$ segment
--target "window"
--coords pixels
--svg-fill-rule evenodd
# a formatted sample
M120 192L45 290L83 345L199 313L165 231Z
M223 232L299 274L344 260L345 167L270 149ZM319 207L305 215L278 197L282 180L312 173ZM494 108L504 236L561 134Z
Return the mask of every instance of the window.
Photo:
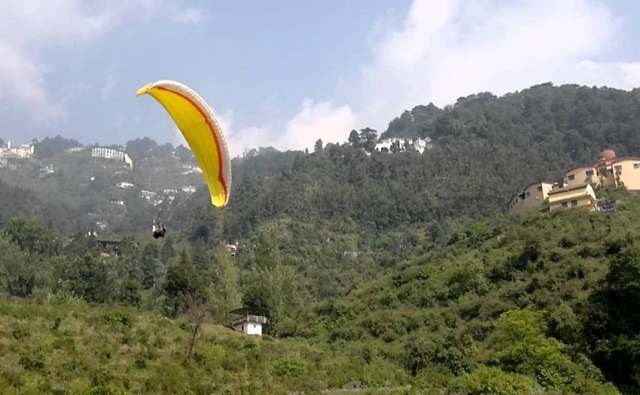
M571 175L568 175L567 179L570 181L576 180L575 179L575 175L573 174L569 174Z
M563 207L568 207L568 203L566 202L562 202L561 205Z
M634 169L639 169L640 167L640 163L634 163L633 166Z
M538 186L537 189L538 192L541 192L542 190L542 186Z
M570 202L572 207L574 207L578 205L578 201L576 200L571 200L571 202Z
M586 172L586 176L589 177L593 176L594 175L594 171L592 170L587 170Z

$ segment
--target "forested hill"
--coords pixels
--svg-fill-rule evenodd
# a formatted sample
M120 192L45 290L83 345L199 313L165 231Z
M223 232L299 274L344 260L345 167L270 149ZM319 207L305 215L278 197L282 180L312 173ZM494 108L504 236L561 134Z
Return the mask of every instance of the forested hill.
M509 197L528 183L542 179L557 179L568 167L593 161L604 148L612 148L620 155L640 153L640 91L623 91L606 88L592 88L570 85L557 87L545 84L500 97L483 93L459 99L455 105L440 110L432 105L418 107L393 121L383 137L403 136L430 137L432 146L423 153L400 147L385 153L375 149L377 134L371 128L351 133L348 143L324 145L319 141L312 153L266 151L262 154L256 152L236 162L232 197L221 230L228 237L243 237L258 223L283 215L305 221L320 219L343 222L350 221L370 229L384 230L408 223L435 223L447 218L468 215L475 216L502 211ZM200 208L208 206L205 190L186 205L201 215ZM185 218L184 212L179 212L176 218Z

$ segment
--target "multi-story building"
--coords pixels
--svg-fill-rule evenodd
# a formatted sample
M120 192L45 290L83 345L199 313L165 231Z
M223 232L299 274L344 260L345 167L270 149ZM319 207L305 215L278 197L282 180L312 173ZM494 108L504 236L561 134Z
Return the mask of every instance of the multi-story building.
M133 162L127 153L121 150L115 148L107 147L93 147L91 151L91 156L94 157L108 159L116 160L125 163L128 167L133 168Z
M14 158L27 159L32 158L35 152L35 144L26 144L20 145L13 147L9 141L6 147L0 147L0 158Z
M596 197L595 192L590 184L584 183L580 185L568 186L554 189L549 192L547 204L549 211L553 211L558 209L580 207L595 209L596 207Z
M596 208L596 189L603 187L624 187L629 190L640 191L640 157L634 156L617 158L613 150L605 150L600 155L599 159L593 163L568 170L560 182L539 182L528 185L523 191L513 196L508 204L508 211L513 212L522 212L530 209L549 210L574 207L583 207Z
M537 182L528 185L523 191L512 197L508 205L509 212L519 212L531 209L540 209L544 206L549 194L555 183L545 182Z

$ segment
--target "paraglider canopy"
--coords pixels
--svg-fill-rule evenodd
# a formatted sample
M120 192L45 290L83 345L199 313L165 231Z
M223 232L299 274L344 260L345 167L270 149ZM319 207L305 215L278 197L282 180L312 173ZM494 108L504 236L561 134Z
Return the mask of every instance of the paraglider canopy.
M196 159L202 171L210 193L212 204L217 207L224 207L228 202L231 183L231 170L228 146L224 137L222 129L213 111L204 100L194 91L185 85L178 82L164 80L149 84L139 89L136 94L140 95L149 94L161 103L174 121L186 140Z

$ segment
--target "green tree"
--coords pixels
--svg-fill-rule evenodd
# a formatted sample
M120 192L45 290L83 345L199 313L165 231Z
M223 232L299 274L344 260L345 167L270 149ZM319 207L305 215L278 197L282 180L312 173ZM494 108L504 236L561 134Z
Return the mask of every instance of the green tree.
M173 245L173 240L170 236L166 237L160 252L160 261L164 269L166 269L170 260L175 256L175 251Z
M19 246L21 250L29 254L57 255L61 250L61 243L55 233L50 229L45 227L39 220L17 217L9 221L4 231L5 235Z
M199 304L206 299L206 291L201 276L199 276L184 249L178 262L170 266L166 276L166 280L163 288L166 297L165 310L168 315L174 317L188 310L193 305Z
M314 147L314 153L319 154L321 154L323 151L323 143L321 139L319 139L315 142Z
M16 244L0 237L0 251L3 251L0 255L0 277L3 289L12 296L26 297L31 295L35 286L37 266L33 259L29 259L20 249Z
M627 385L640 386L640 380L638 374L640 367L640 247L634 245L623 249L616 254L610 263L608 273L597 291L593 293L589 300L589 309L585 332L592 345L592 353L596 362L601 368L607 377L617 382Z
M543 319L544 313L525 309L507 311L500 316L496 323L496 328L490 340L494 352L491 361L500 367L503 371L523 374L533 377L546 388L561 389L598 385L599 375L595 367L576 364L570 357L565 344L546 335L547 327Z
M204 241L200 239L196 239L192 244L191 253L191 261L196 271L202 275L204 275L209 272L210 268L210 260L206 248Z
M141 283L144 289L148 289L153 288L156 284L158 276L159 278L159 273L158 250L154 243L148 243L144 248L141 254L140 261Z
M241 293L239 281L240 275L239 270L234 261L228 252L223 246L216 249L214 257L214 279L208 290L209 294L210 305L213 317L219 322L226 323L229 319L229 311L235 308L241 307Z

